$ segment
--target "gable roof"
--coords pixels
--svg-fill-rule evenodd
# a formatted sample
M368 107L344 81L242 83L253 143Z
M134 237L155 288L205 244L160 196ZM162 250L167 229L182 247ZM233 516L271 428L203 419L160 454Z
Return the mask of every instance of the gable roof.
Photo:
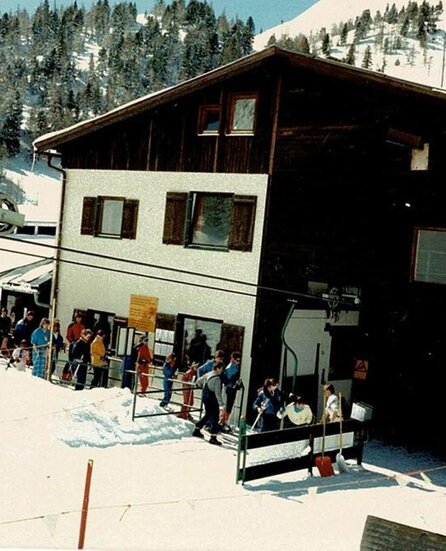
M37 153L53 149L62 144L78 138L140 113L148 111L161 105L170 102L234 76L244 73L264 63L269 59L283 60L295 67L309 70L324 75L339 79L345 79L363 84L371 84L377 87L390 89L396 92L425 96L440 100L446 100L446 91L414 83L364 69L351 66L335 60L318 58L314 55L295 53L273 45L263 50L249 55L211 71L175 85L136 99L99 116L76 124L61 130L45 134L34 141L34 148Z

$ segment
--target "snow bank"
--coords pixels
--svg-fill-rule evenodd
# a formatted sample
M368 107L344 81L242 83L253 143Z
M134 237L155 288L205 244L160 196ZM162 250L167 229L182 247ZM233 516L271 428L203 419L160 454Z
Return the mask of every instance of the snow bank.
M73 549L77 547L87 460L94 461L85 546L89 549L188 551L199 549L222 550L287 549L297 542L307 551L342 551L358 549L367 515L373 515L446 535L446 489L430 485L430 491L418 488L412 480L384 468L352 466L351 473L326 478L308 477L304 471L263 479L243 486L235 484L236 457L231 449L219 448L189 436L193 425L173 416L162 416L131 421L132 396L128 390L112 388L76 392L10 369L6 371L0 361L0 439L2 446L0 457L0 493L3 505L0 509L0 543L5 548ZM138 400L138 412L158 412L159 405L145 397ZM376 445L373 454L389 464L394 450ZM408 467L408 453L403 467Z

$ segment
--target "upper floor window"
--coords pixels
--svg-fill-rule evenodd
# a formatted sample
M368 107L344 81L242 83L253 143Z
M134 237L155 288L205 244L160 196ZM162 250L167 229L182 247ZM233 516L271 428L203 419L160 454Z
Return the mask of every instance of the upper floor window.
M431 229L417 228L415 232L413 267L413 280L420 282L446 284L446 229Z
M188 247L222 250L252 251L253 240L256 204L257 200L256 196L245 196L228 194L199 192L183 193L167 192L163 239L163 243L181 245Z
M191 209L191 222L189 230L188 241L189 244L209 247L218 247L227 248L229 243L233 201L231 195L200 193L193 193L191 197L192 202Z
M84 197L83 206L81 228L81 234L86 235L92 235L102 237L108 237L134 239L136 238L137 221L139 201L127 199L122 197Z
M255 127L255 117L257 98L257 94L252 93L248 94L236 94L230 97L229 126L228 131L230 134L239 133L254 133Z
M205 134L218 134L219 129L220 125L220 105L204 105L200 107L199 115L198 128L198 133L202 135Z

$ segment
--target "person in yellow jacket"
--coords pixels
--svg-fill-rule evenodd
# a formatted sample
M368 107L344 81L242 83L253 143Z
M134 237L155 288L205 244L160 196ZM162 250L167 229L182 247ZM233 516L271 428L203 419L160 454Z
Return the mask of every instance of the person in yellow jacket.
M101 386L107 389L108 383L108 364L106 360L106 350L104 342L105 333L103 330L99 329L94 340L92 341L90 349L91 357L91 363L93 368L94 374L91 384L91 388Z

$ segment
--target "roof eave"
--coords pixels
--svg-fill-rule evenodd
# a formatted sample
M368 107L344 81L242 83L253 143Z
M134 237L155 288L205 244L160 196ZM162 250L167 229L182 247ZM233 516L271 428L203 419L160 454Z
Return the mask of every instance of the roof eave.
M216 84L228 78L245 72L261 64L266 59L274 56L281 59L285 59L295 66L337 78L347 78L365 81L380 87L387 87L405 93L417 94L443 101L446 99L446 92L361 68L350 66L335 60L322 59L310 54L298 54L273 45L263 50L252 54L223 66L173 86L132 101L102 115L52 133L43 135L33 142L35 153L47 153L66 143L79 138L89 133L92 129L99 130L132 116L154 109L160 105L177 100L187 95L201 90L210 84Z
M58 131L38 137L33 143L35 153L45 153L65 143L81 137L89 132L92 128L98 130L137 114L153 109L162 104L173 101L202 89L209 84L216 84L230 77L247 71L260 64L266 59L278 54L287 53L273 45L260 52L251 54L245 57L166 89L161 90L128 103L104 114Z

